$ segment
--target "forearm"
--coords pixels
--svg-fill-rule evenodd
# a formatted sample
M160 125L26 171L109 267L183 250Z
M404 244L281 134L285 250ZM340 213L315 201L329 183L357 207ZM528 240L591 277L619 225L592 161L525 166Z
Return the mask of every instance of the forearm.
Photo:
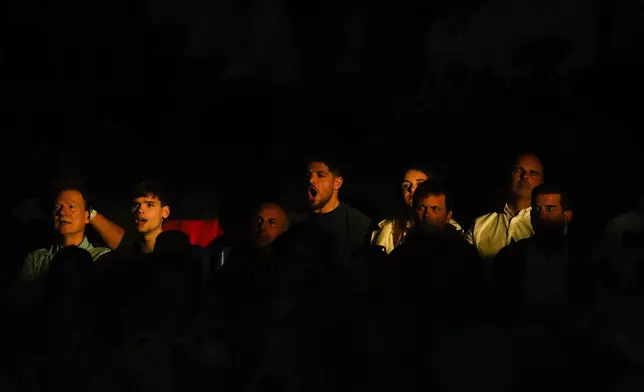
M107 246L111 249L116 249L120 244L123 238L125 231L124 229L112 222L100 213L96 213L91 222L92 227L96 230L103 240Z

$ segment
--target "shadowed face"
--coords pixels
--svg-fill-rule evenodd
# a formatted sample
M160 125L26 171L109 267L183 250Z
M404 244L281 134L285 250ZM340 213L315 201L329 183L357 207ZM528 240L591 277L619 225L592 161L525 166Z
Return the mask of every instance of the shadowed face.
M404 176L402 184L402 195L405 202L408 207L412 207L413 201L413 195L419 184L428 180L428 176L424 172L417 170L411 170L407 171Z
M424 198L420 199L414 208L416 224L418 227L433 231L439 231L444 230L446 222L447 224L452 217L452 212L447 210L446 203L446 198L445 194L435 195L430 194Z
M566 225L572 220L572 211L564 209L561 203L561 194L539 194L533 200L531 214L531 222L536 234L550 234L563 235Z
M273 204L266 204L260 208L255 218L252 235L253 244L258 247L263 247L269 245L283 233L287 230L287 215L280 206Z

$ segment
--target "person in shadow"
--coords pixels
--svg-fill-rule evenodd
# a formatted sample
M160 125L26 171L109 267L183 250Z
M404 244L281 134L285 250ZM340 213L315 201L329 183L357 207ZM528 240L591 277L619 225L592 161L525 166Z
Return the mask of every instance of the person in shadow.
M485 276L482 262L475 248L465 242L459 232L450 224L453 208L450 192L439 182L430 180L419 185L413 197L414 225L405 242L393 250L373 286L371 327L367 329L372 334L371 349L372 354L367 357L369 371L365 379L369 390L413 389L418 390L437 385L438 379L430 362L432 352L443 336L453 330L478 325L483 320L486 291Z

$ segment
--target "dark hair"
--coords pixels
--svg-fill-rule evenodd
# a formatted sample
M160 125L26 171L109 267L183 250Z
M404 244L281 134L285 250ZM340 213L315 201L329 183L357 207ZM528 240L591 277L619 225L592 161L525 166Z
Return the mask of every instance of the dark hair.
M150 196L158 198L162 206L169 206L169 200L164 188L161 183L153 180L144 180L136 186L133 192L133 199L140 197L145 197Z
M343 177L343 171L341 166L338 161L333 155L328 153L323 154L315 155L310 156L307 160L307 166L314 162L319 162L323 163L328 167L330 172L336 177Z
M531 203L534 204L538 195L552 194L556 194L560 195L561 204L564 211L567 210L572 210L573 204L569 193L562 186L555 184L548 183L539 185L533 189L532 194Z
M409 171L413 170L422 172L431 180L438 181L442 181L443 179L438 169L433 166L415 163L405 167L402 173L403 176Z
M86 211L90 211L92 206L87 189L81 183L70 180L59 180L54 183L51 193L51 197L50 200L55 201L58 197L63 191L75 191L80 193L83 198L84 202L84 206Z
M443 184L442 182L430 180L424 182L420 184L414 193L413 198L413 206L416 206L420 201L426 197L432 195L445 195L447 213L448 212L453 210L453 201L449 191Z

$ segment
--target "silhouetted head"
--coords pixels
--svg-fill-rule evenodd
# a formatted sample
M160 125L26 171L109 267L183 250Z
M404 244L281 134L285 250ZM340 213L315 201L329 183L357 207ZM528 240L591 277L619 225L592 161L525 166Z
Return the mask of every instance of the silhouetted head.
M190 239L187 233L177 230L171 230L160 233L154 245L154 253L161 253L186 254L190 252Z
M48 278L50 294L82 294L94 289L96 283L95 266L91 256L86 250L73 246L69 246L59 250L51 261Z

